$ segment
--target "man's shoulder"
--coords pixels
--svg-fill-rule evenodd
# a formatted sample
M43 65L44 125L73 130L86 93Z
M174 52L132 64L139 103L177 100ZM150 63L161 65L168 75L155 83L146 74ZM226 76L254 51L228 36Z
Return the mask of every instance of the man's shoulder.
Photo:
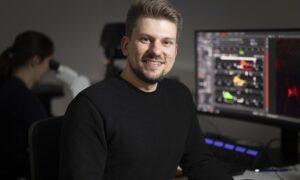
M183 83L176 79L164 78L161 83L162 84L164 88L171 89L175 91L189 91L188 87Z
M110 78L98 82L92 85L81 92L80 94L83 94L89 96L93 96L95 94L100 95L107 95L115 89L115 88L117 84L117 79L115 78ZM106 94L107 92L108 94Z
M122 87L122 83L121 83L119 78L110 78L98 82L94 84L82 91L72 100L73 104L81 104L84 102L89 104L93 106L102 111L104 109L112 109L118 101L121 93L118 93L123 91Z

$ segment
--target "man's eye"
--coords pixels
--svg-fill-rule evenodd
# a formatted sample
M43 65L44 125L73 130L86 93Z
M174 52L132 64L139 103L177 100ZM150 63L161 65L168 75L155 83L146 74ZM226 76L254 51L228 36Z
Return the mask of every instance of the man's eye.
M149 43L150 42L149 38L143 37L140 39L142 43Z
M164 45L169 46L173 44L173 41L171 41L167 40L163 42Z

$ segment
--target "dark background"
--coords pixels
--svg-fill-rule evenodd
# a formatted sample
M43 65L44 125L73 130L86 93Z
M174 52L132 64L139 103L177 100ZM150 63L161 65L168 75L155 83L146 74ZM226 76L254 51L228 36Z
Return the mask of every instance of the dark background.
M47 34L52 38L56 45L55 58L64 64L87 76L93 82L101 80L103 78L105 67L102 62L104 59L103 52L99 44L100 33L103 27L106 22L119 22L125 20L126 13L131 0L90 0L86 1L78 0L0 0L0 51L4 50L7 46L12 44L13 38L19 33L25 30L31 29L41 31ZM179 50L176 64L170 75L176 76L189 87L194 94L194 60L195 56L194 47L194 31L198 29L232 29L283 28L300 28L300 10L299 12L300 2L296 0L254 0L250 1L236 0L171 0L182 12L184 19L184 28L179 43ZM199 117L203 131L219 132L232 137L262 142L265 143L271 139L279 136L280 130L279 128L258 124L221 118L214 118L200 115ZM64 113L66 107L70 100L70 96L67 93L66 97L57 99L52 102L53 110L54 114L59 115ZM56 82L54 75L50 73L44 82Z

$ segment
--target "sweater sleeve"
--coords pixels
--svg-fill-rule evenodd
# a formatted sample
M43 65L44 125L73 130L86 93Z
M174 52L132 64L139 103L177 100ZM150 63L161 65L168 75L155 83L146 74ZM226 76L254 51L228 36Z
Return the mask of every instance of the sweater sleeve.
M72 101L67 110L65 116L62 129L60 162L60 169L59 180L101 180L104 172L107 154L107 148L103 118L90 99L83 95L79 95Z
M216 161L204 141L204 137L200 129L199 123L195 113L195 115L192 121L188 138L186 143L185 152L180 165L183 169L184 174L191 180L233 180L233 178L228 175L222 168L217 165Z

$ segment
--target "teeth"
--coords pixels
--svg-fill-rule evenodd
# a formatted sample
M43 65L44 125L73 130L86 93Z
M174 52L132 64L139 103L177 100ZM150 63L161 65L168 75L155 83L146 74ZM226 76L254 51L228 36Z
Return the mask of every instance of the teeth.
M149 61L146 63L150 63L156 65L160 65L162 63L154 61Z
M143 61L150 64L159 65L163 63L158 61L153 61L149 60L147 61Z

